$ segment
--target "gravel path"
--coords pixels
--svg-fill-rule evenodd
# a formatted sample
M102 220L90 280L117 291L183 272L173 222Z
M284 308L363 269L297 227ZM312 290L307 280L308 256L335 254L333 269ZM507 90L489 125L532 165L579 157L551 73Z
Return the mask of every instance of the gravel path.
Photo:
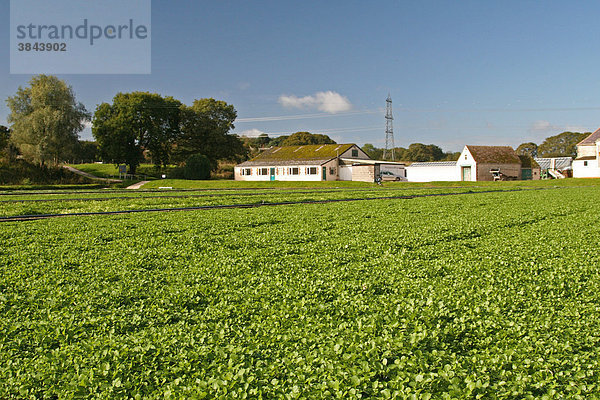
M129 186L125 189L131 189L136 190L134 189L139 189L144 185L147 183L151 182L149 181L142 181L135 184Z
M94 175L88 173L77 169L70 166L64 165L63 167L68 170L76 174L78 174L87 177L91 179L103 181L111 183L117 183L122 182L122 180L105 178L98 177Z

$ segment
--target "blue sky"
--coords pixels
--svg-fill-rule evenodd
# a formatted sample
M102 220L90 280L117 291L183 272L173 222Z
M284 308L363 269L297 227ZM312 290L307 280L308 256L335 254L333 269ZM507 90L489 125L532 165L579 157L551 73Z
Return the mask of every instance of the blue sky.
M152 1L152 75L58 75L74 87L78 99L91 111L101 102L110 101L116 93L139 90L174 96L189 105L196 98L212 97L232 103L239 113L235 133L289 133L301 130L328 134L339 142L371 143L383 147L385 136L385 100L389 91L393 97L395 145L406 146L413 142L434 143L446 150L460 151L464 144L518 145L527 141L541 142L545 137L567 130L592 131L600 127L600 36L595 28L600 9L599 2L513 1L282 1ZM9 75L9 1L1 0L0 19L4 32L0 37L0 96L4 99L15 93L19 85L26 85L30 75ZM4 102L0 103L0 124L5 123L9 111ZM89 129L81 135L88 139Z

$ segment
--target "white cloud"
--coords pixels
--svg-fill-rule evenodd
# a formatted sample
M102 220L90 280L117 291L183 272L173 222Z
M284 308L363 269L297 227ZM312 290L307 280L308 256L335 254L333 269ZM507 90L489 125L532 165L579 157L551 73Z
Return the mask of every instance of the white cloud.
M309 96L300 97L292 95L281 95L278 100L281 105L287 108L315 108L321 111L332 114L343 112L346 112L352 109L352 105L348 98L336 92L330 91L318 92L313 95Z
M549 121L541 120L537 120L539 121L536 121L530 126L529 131L533 133L543 133L559 131L561 130L561 127L556 125L551 124Z
M540 133L549 134L547 133L558 134L566 131L575 132L586 132L591 131L583 126L577 125L569 125L571 124L563 125L559 125L551 124L549 121L541 120L536 121L530 126L529 131L531 133Z
M257 137L261 135L261 134L265 134L265 132L259 130L254 128L254 129L245 130L239 133L239 136L252 137Z

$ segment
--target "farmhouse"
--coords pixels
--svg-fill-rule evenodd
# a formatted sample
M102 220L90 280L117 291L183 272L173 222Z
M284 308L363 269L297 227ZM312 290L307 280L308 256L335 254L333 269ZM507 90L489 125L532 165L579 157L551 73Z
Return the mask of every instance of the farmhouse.
M234 172L235 180L258 181L324 181L347 180L373 182L383 169L391 171L404 178L404 164L372 160L366 153L355 144L324 144L322 145L309 145L274 147L266 150L256 157L250 160L237 165Z
M577 178L596 177L600 177L600 129L598 129L582 141L577 144L577 157L573 162L573 176Z

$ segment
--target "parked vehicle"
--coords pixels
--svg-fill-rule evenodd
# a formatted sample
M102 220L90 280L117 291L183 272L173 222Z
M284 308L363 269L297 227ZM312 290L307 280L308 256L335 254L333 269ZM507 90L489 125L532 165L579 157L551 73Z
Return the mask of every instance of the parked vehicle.
M390 171L382 171L380 172L381 180L384 181L406 181L406 178L403 177L399 175L397 175Z

